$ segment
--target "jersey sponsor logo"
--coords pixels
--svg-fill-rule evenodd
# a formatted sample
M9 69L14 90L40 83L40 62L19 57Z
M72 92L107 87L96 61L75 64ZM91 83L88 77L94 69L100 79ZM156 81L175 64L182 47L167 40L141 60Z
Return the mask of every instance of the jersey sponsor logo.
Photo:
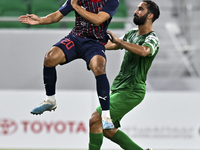
M103 97L99 96L99 99L101 99L105 101L106 101L107 96Z

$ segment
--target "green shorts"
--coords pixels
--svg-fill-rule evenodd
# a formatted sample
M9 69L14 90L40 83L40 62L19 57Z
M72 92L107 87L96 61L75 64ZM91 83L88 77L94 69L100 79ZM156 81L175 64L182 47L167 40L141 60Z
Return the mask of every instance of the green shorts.
M121 91L116 91L111 93L110 96L110 110L111 118L116 128L120 127L120 121L126 113L127 113L135 107L140 103L141 103L144 98L146 90L132 91L134 90L119 90ZM98 111L101 116L102 109L101 111L101 106L99 106L96 110Z

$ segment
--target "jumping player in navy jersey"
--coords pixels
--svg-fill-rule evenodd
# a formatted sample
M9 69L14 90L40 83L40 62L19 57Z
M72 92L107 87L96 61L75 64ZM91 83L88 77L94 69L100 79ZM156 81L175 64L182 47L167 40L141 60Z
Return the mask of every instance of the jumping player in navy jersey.
M74 11L76 16L75 21L75 25L71 32L65 37L55 44L52 47L45 56L44 61L44 65L43 74L46 93L46 99L37 107L30 111L33 114L41 114L45 111L55 110L57 106L55 97L56 89L55 87L57 78L56 71L56 66L60 64L62 65L70 62L76 59L82 58L81 59L85 60L88 70L92 70L95 76L96 80L96 85L97 93L101 107L102 111L102 117L103 129L110 129L115 128L110 117L110 95L109 97L110 88L105 69L106 65L105 47L103 46L108 42L108 37L106 31L111 20L113 15L114 15L119 4L119 0L72 0L68 0L60 9L44 17L39 17L34 14L29 14L18 17L20 22L32 25L38 25L49 24L58 22L71 11Z

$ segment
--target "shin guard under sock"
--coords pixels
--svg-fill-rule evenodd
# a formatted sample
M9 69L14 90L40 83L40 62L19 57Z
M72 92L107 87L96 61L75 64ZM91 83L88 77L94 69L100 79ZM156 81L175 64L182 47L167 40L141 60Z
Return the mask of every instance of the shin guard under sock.
M101 148L101 146L103 142L103 133L96 134L94 133L90 133L90 139L89 146L89 150L100 150Z
M101 74L103 75L96 76L96 82L97 92L99 100L102 110L109 110L110 108L110 95L109 97L110 88L108 80L106 74Z
M56 71L55 67L48 67L44 66L43 71L43 78L45 86L46 94L47 96L51 96L55 94L55 90L56 82L57 78Z
M143 149L131 140L125 133L120 130L118 130L115 135L110 139L117 144L122 148L125 150L143 150Z

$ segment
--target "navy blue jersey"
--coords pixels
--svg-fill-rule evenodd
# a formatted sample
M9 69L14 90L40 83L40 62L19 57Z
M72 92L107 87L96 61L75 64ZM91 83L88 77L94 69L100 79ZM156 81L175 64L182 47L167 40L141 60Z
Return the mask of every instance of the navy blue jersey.
M90 12L95 13L97 14L99 11L103 11L109 14L110 15L110 19L109 19L98 26L96 26L93 24L84 19L84 18L77 13L75 12L76 17L75 21L75 25L71 32L71 34L75 35L77 37L82 37L91 38L97 40L103 44L106 44L108 39L106 32L106 31L111 20L113 15L116 13L117 8L119 4L119 1L117 0L78 0L78 5L79 5L86 10ZM71 0L68 0L59 10L65 17L69 12L74 11L73 7L71 5Z

